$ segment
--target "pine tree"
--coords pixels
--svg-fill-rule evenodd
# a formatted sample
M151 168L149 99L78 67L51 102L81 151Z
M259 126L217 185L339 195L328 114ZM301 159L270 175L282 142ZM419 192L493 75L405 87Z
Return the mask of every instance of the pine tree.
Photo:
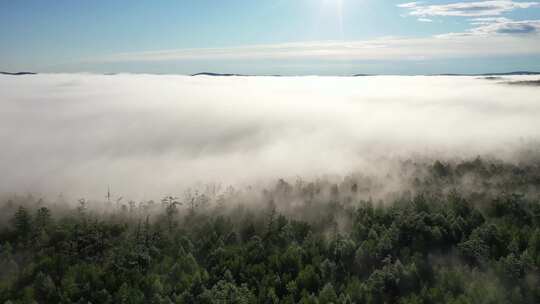
M16 212L14 216L13 221L18 238L25 242L28 238L31 231L31 218L28 212L24 207L20 206Z

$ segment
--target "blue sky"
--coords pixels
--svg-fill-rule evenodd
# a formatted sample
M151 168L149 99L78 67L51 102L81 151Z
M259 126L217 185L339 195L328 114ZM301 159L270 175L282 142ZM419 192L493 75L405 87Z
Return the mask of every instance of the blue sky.
M35 0L17 1L0 0L0 70L16 71L25 70L44 72L82 72L192 73L204 71L256 74L301 74L341 75L360 73L385 74L472 73L517 70L540 70L540 2L503 0L489 1L453 1L429 0L418 2L387 0L273 0L114 1Z

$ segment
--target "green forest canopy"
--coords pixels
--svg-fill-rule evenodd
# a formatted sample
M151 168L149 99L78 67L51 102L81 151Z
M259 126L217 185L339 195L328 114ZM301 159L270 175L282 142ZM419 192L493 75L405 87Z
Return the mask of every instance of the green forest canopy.
M30 196L11 196L3 199L1 213L5 217L0 235L0 302L5 303L540 303L540 208L538 192L540 185L540 162L530 161L517 164L477 158L465 161L424 163L411 161L402 163L401 177L404 188L387 196L388 200L368 199L378 183L366 177L347 177L336 183L321 179L312 182L279 180L271 189L247 191L231 188L218 192L212 190L187 192L182 198L168 196L159 201L129 202L110 200L110 210L100 211L92 207L92 202L80 199L76 207L68 207L57 201L48 201Z

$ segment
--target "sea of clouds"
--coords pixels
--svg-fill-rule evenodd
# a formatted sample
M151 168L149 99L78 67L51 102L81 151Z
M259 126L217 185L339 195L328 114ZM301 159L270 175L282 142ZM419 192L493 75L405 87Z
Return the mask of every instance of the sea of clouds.
M76 197L103 198L109 186L115 194L141 199L148 199L180 192L187 187L207 183L242 185L257 184L298 176L310 178L326 175L345 175L352 172L379 173L389 170L389 160L425 156L443 158L490 154L502 159L511 159L518 148L537 142L540 136L540 87L512 85L476 77L414 76L334 77L224 77L152 75L41 74L17 77L0 75L0 193L34 193L40 195L66 195ZM532 77L515 76L506 80L524 80Z

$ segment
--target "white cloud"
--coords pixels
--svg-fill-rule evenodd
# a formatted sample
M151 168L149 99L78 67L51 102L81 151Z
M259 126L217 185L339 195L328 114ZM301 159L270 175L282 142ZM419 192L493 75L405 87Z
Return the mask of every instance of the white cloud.
M409 15L422 17L435 16L454 16L471 17L496 16L518 9L523 9L540 6L540 2L518 2L510 0L496 0L494 1L462 2L437 5L425 5L419 2L411 2L398 5L398 7L410 10Z
M410 3L405 3L397 5L397 7L404 8L414 8L418 6L422 2L408 2Z
M439 38L443 37L474 36L492 36L497 35L501 36L503 35L507 36L512 35L529 35L535 39L540 39L537 34L540 33L540 20L526 20L516 21L506 18L475 18L471 20L471 25L477 26L465 32L459 33L453 33L438 35Z
M497 0L494 1L462 2L438 5L425 5L420 2L411 2L398 5L398 7L408 9L409 15L419 17L417 20L423 22L431 22L430 16L446 16L475 17L469 21L474 27L464 32L456 33L449 33L437 35L438 38L446 38L470 36L506 34L535 34L540 32L540 20L521 20L517 21L502 17L497 17L505 13L517 9L523 9L540 6L540 2L518 2L510 0ZM506 44L501 46L507 47Z
M528 20L516 21L505 19L501 19L490 22L486 22L478 27L473 29L472 32L478 34L525 34L536 33L540 32L540 20Z
M479 18L474 18L469 20L472 25L483 25L488 24L494 22L502 22L511 21L513 20L503 17L481 17Z

